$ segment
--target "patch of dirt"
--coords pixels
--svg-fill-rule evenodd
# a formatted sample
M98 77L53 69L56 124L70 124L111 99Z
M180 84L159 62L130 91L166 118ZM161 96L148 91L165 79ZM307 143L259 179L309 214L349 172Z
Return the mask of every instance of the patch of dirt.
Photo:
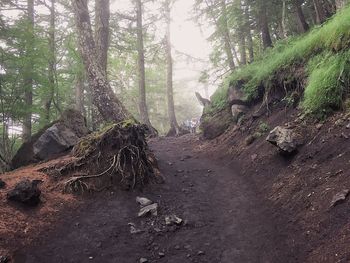
M221 136L212 141L205 143L199 151L204 151L211 156L222 157L240 165L244 177L254 185L256 190L273 203L274 216L283 215L288 223L286 225L287 245L295 248L306 257L305 262L350 262L350 219L349 215L350 203L349 196L343 203L331 208L331 201L336 194L350 188L349 166L350 152L350 113L338 113L321 123L306 119L295 110L288 109L279 104L270 108L271 112L269 116L263 115L258 118L253 114L258 107L254 108L247 116L243 125L239 127L235 126L229 129ZM268 131L279 125L296 129L303 134L304 144L296 155L286 158L280 155L275 147L265 141ZM255 140L247 146L246 140L247 136L254 136ZM262 127L268 126L269 130L261 131Z
M63 157L63 158L35 166L30 166L2 175L1 179L6 182L6 188L0 190L0 255L9 255L19 247L29 245L36 238L43 235L45 231L53 227L56 221L61 215L62 211L67 209L76 207L80 202L77 198L71 195L61 193L58 187L58 182L38 170L71 157ZM6 196L7 192L23 179L36 180L41 180L44 182L38 187L42 190L41 198L42 202L37 208L29 208L7 201Z
M203 143L191 134L178 138L155 139L151 143L151 148L155 151L162 174L166 180L165 184L155 184L147 186L143 191L137 190L126 192L115 190L93 194L76 210L67 210L53 229L36 239L31 245L20 248L14 255L14 262L38 263L43 262L111 262L132 263L139 262L140 258L147 258L149 262L165 262L169 263L188 262L227 263L238 262L242 263L263 262L303 262L303 260L293 247L287 246L288 236L280 219L272 213L270 204L241 173L240 167L223 161L216 162L200 153ZM159 207L157 217L138 218L139 205L134 201L137 196L145 197L157 203ZM174 215L184 220L181 225L166 225L165 216ZM131 230L138 230L133 235Z

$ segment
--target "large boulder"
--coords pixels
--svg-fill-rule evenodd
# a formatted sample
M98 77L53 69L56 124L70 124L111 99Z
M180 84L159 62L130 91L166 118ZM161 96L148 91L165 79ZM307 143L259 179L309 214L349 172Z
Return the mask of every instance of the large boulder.
M232 115L230 107L227 106L221 110L214 113L208 112L204 112L201 118L201 122L200 127L204 139L208 139L210 140L215 138L219 136L225 132L230 126L232 123Z
M78 143L79 139L83 137L89 133L85 120L81 113L72 109L70 109L63 112L61 118L47 126L36 134L32 136L32 139L22 145L13 159L11 165L13 169L30 164L54 158L66 152Z
M8 200L17 202L30 206L35 206L39 204L40 202L40 198L41 192L39 188L38 189L38 184L42 182L39 180L35 180L31 181L27 179L25 179L17 184L14 189L8 192L7 197Z
M291 129L289 129L279 126L278 126L272 130L267 137L266 140L272 144L279 148L280 152L284 154L292 154L296 152L299 144L298 141L298 137L296 133Z

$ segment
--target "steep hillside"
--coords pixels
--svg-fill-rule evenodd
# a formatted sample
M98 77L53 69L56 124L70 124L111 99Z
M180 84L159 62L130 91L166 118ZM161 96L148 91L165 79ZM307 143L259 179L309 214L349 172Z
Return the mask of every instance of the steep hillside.
M232 74L213 96L211 106L205 109L202 119L203 136L211 139L202 150L207 150L210 156L225 158L241 167L241 176L249 180L256 186L256 190L264 195L275 207L275 217L286 217L288 233L287 239L291 249L305 256L307 262L350 262L349 246L350 242L350 202L349 198L350 180L348 172L350 153L350 114L347 101L349 89L350 71L350 54L348 49L350 42L350 9L349 7L322 26L299 38L286 41L273 48L257 61ZM296 134L299 139L296 151L289 155L281 154L277 147L267 142L266 138L276 126Z

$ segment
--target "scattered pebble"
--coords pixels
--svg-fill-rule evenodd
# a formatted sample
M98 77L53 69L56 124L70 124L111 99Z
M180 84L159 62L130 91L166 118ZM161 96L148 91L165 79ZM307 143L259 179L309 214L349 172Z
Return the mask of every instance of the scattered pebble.
M144 258L140 258L139 262L142 263L147 263L148 261L148 259Z
M136 202L142 207L144 207L152 204L153 202L147 198L143 197L136 197Z
M165 253L161 252L158 253L159 257L163 258L161 257L165 257Z
M199 251L198 250L197 255L204 255L205 254L204 251Z

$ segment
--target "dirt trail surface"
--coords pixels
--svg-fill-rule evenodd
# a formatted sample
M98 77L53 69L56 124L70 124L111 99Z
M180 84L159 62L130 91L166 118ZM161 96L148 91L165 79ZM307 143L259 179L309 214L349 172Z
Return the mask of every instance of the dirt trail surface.
M199 140L191 135L179 138L158 139L150 143L158 158L161 171L166 180L165 184L147 186L143 192L122 192L118 191L95 194L85 200L78 210L63 213L55 229L42 234L40 239L28 247L18 250L15 254L14 262L38 263L43 262L103 262L134 263L145 257L150 262L206 262L210 263L279 262L303 262L294 256L296 253L284 243L289 236L281 229L276 228L283 225L280 218L270 211L269 204L241 174L238 166L225 165L224 161L213 161L196 151L200 146ZM138 218L139 205L134 201L137 196L146 197L159 204L158 217ZM164 218L168 215L176 215L185 221L180 225L166 226ZM131 227L139 233L130 233Z

